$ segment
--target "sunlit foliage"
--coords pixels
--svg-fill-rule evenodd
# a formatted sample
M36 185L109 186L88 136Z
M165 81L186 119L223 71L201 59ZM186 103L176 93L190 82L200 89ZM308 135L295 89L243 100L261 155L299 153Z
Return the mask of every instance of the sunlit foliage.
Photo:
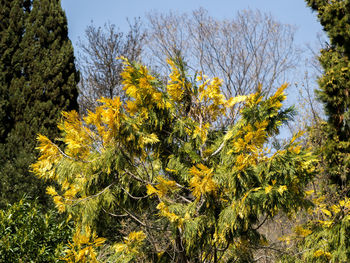
M317 177L310 192L314 207L308 210L308 215L304 217L304 224L297 227L293 238L296 246L291 246L291 255L286 261L293 262L350 262L350 204L349 200L350 164L350 127L349 123L350 117L349 112L350 96L349 98L350 78L350 33L349 29L350 9L350 0L327 1L321 0L306 0L307 4L316 12L319 20L329 38L329 43L322 49L318 58L324 74L318 77L319 87L317 91L318 96L324 107L327 119L316 126L309 129L309 141L318 155Z
M117 97L113 99L102 98L96 110L81 118L76 112L65 112L60 126L64 147L59 147L43 135L38 135L40 158L32 167L33 172L40 178L53 180L57 183L46 190L52 196L58 210L70 214L76 222L77 233L89 232L108 233L109 237L106 241L94 235L92 241L85 235L86 242L76 237L67 256L71 262L84 262L78 257L73 260L70 256L83 254L87 257L105 262L112 259L121 262L248 262L253 260L253 250L268 241L258 230L261 226L280 211L290 213L308 205L304 188L314 175L314 157L298 144L297 135L278 150L270 150L269 138L279 133L279 128L292 116L293 110L289 108L283 109L282 102L286 98L284 91L287 85L282 85L272 96L265 99L260 86L255 94L225 99L221 92L221 81L217 78L210 78L200 72L193 78L187 75L185 64L179 59L168 61L171 71L167 85L158 80L145 66L131 63L124 58L123 86L129 99L123 102ZM219 118L239 103L239 120L229 127L221 127ZM107 231L103 232L100 227L108 217L112 218ZM82 244L83 252L76 250Z
M0 262L26 262L49 263L59 262L59 258L61 257L69 239L72 231L72 224L56 211L52 209L47 211L35 201L31 201L27 199L23 199L14 204L9 205L0 211Z

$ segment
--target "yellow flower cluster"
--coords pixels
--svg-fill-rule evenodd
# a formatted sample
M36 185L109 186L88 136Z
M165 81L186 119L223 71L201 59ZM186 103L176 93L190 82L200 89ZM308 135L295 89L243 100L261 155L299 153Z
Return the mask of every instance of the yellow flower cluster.
M40 155L37 162L31 165L32 172L37 176L40 178L51 179L56 179L56 176L54 166L61 158L62 157L58 147L51 142L47 137L40 134L39 134L37 138L39 145L36 149L40 151Z
M233 153L237 154L236 162L235 166L237 170L244 170L247 166L256 165L260 157L264 158L263 150L263 146L266 141L267 134L266 133L266 128L268 123L265 121L259 123L255 123L254 126L249 124L242 128L234 137L232 143L232 149L228 152L229 154Z
M170 99L176 102L180 102L182 100L185 89L191 89L191 84L185 81L185 79L180 73L173 60L169 59L167 61L171 69L171 73L169 75L169 79L170 79L167 86L167 91L169 95Z
M128 96L133 99L127 102L127 109L130 114L134 114L139 111L145 110L152 105L156 105L160 109L165 109L166 107L170 107L170 104L165 101L163 94L154 87L156 82L156 77L152 76L146 66L141 65L137 66L132 65L127 59L123 59L124 69L122 73L121 73L123 88Z
M184 218L181 217L172 212L170 212L169 207L163 202L161 202L157 205L157 209L161 212L159 214L164 217L168 218L171 223L176 223L180 226L182 226L184 222Z
M97 253L96 249L104 244L106 240L105 238L98 238L96 233L92 233L90 227L86 226L83 233L80 228L76 231L73 237L73 243L69 243L69 247L65 252L66 256L62 259L69 263L81 262L82 263L98 263L97 257Z
M171 193L177 190L176 182L174 181L165 179L159 176L155 180L159 183L154 187L148 183L147 188L147 194L150 195L156 194L159 198L162 198L166 196L169 192Z
M123 255L133 254L137 254L139 246L140 246L146 237L146 234L142 231L139 231L135 232L130 232L128 236L123 239L125 239L124 242L115 244L113 247L117 253L121 254L121 257L125 256Z
M87 125L93 125L96 129L98 134L97 135L104 145L111 142L111 141L117 134L119 130L120 126L120 121L123 116L121 112L121 108L122 104L119 97L112 99L103 97L98 101L103 104L96 108L95 112L88 112L88 115L83 119ZM97 139L91 131L90 133L90 137Z
M57 127L65 134L64 138L64 142L66 145L65 154L73 158L83 159L87 157L90 153L90 149L89 145L92 143L92 139L90 131L83 123L77 111L72 111L68 112L63 112L62 114L64 118L62 122Z
M197 105L200 107L200 111L202 116L202 119L209 122L213 122L220 116L225 114L227 109L228 103L224 96L221 92L222 80L216 77L210 79L201 72L197 78L197 82L199 82L198 89L198 95L195 100Z
M197 200L201 198L201 196L207 193L213 193L217 189L216 184L213 180L212 175L213 177L213 169L210 169L206 166L202 164L198 164L197 166L193 166L189 171L192 176L191 180L190 181L190 185L192 189L192 193L197 199Z

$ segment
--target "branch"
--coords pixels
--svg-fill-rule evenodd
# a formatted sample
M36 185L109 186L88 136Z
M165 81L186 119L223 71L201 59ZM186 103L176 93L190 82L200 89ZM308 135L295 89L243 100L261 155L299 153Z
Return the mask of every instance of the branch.
M89 196L81 199L65 199L68 201L78 201L72 205L74 206L76 205L83 201L96 197L100 195L110 188L110 187L115 184L113 183L111 184L98 193L94 195Z
M221 151L224 146L225 142L224 140L219 147L215 152L210 155L210 157L214 156L215 155Z
M152 183L145 181L142 179L138 177L134 174L129 171L130 170L125 170L126 173L131 176L138 181L143 183L145 184L149 184L154 185L154 183Z
M141 225L145 227L149 227L147 225L140 220L134 215L133 214L122 207L121 207L129 216Z
M70 159L74 161L79 161L85 163L89 163L91 162L79 159L74 158L68 155L64 152L63 152L59 146L52 142L50 143L57 148L61 155L62 155L66 158Z
M213 152L210 156L205 158L204 161L207 161L209 157L212 157L219 153L223 148L225 144L225 141L223 141L219 147L218 148L218 149Z
M122 209L133 219L137 222L142 226L146 228L154 229L158 230L162 230L163 229L149 226L143 222L134 215L132 213L121 206L118 206Z
M179 194L178 196L183 200L188 203L192 203L192 201Z
M265 223L269 216L267 214L265 218L256 228L253 228L253 230L257 230Z
M122 187L121 188L122 190L127 193L127 195L134 199L138 200L143 199L148 197L150 195L147 195L139 197L134 196L130 194L127 190Z
M258 246L251 246L251 248L256 249L267 249L276 251L282 254L288 254L288 253L282 250L275 248L267 246L260 246L256 245Z
M113 216L116 217L126 217L129 215L127 214L118 215L107 211L103 208L102 209L105 213L109 213L108 214Z

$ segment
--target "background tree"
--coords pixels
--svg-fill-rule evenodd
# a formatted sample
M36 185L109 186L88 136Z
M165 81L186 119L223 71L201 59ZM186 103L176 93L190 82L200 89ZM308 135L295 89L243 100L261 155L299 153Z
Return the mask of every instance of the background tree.
M330 44L322 50L319 60L324 70L323 76L319 78L319 89L318 94L321 101L323 102L327 118L327 124L325 128L326 139L324 151L324 159L326 163L325 169L327 174L332 182L336 184L343 190L348 191L350 171L349 164L350 142L349 144L350 132L350 115L349 111L350 99L349 95L350 81L350 60L350 50L349 46L350 42L350 26L348 22L350 18L350 1L340 1L329 3L325 3L322 1L307 1L310 6L318 13L318 17L330 40Z
M121 78L120 74L122 70L122 63L115 58L122 56L126 57L133 61L139 60L143 48L145 33L142 28L141 21L136 18L133 25L129 23L130 27L129 32L125 34L117 29L115 25L107 23L103 28L96 28L92 23L85 31L85 39L79 41L79 51L78 64L80 69L81 75L79 90L79 102L82 112L86 112L87 109L93 110L97 104L97 100L102 97L113 98L116 96L124 97L125 95L121 87Z
M53 197L59 212L67 211L76 221L75 243L71 244L66 256L66 261L77 260L76 254L95 262L99 259L121 262L250 262L255 260L253 252L264 246L266 239L258 230L261 226L280 211L289 213L307 205L304 189L314 173L313 164L314 158L295 142L296 136L280 149L272 154L269 149L268 138L278 132L280 126L292 116L291 108L282 109L282 102L285 98L284 91L287 85L283 85L271 96L265 99L260 88L252 95L227 98L220 92L221 82L218 78L209 79L201 72L193 79L186 74L186 68L181 59L168 61L171 71L167 86L153 76L145 66L124 61L123 84L128 100L102 98L100 106L81 119L75 111L67 113L59 126L65 135L62 139L66 147L62 149L43 135L39 136L41 156L32 168L39 177L56 180L58 187L48 187L47 192ZM239 121L224 129L216 125L217 119L235 105L243 104ZM114 220L107 231L101 231L100 225L107 215ZM108 233L108 240L97 238L96 234Z
M10 153L15 149L9 149L7 146L7 139L9 134L14 127L14 121L11 110L16 107L11 106L10 97L14 95L12 92L15 88L15 86L23 84L22 73L22 56L20 46L25 29L25 22L29 12L31 4L30 1L23 1L19 0L15 1L6 1L4 0L0 2L2 7L1 12L1 32L0 30L1 38L0 42L1 44L0 83L0 97L1 103L0 116L1 120L0 125L0 173L1 177L0 188L0 206L4 206L8 200L8 195L11 191L10 187L13 182L9 181L11 177L7 175L5 167L6 163L11 160Z
M138 19L132 27L124 40L123 33L117 31L113 25L107 25L103 28L96 28L92 25L86 29L86 41L80 41L80 47L79 66L82 73L80 92L80 104L92 109L100 96L111 97L123 94L120 84L120 74L121 64L113 58L122 55L133 60L140 59L139 54L143 53L143 63L150 65L152 69L162 75L165 81L169 68L165 62L168 57L175 57L180 54L186 57L190 70L198 69L219 77L224 80L223 92L226 97L253 93L260 82L264 88L264 92L268 95L287 80L288 74L297 66L300 59L301 50L297 47L294 41L295 30L292 26L279 23L269 15L256 11L249 10L238 12L235 18L231 20L218 20L209 16L206 10L200 9L189 15L171 13L164 15L153 12L148 15L148 22L144 27L144 32Z
M28 10L29 1L8 1L2 0L1 3L2 8L0 12L1 19L0 26L0 32L1 36L0 43L0 52L1 56L0 69L0 123L0 142L4 143L8 133L11 128L11 123L8 118L9 110L9 91L11 84L11 80L15 81L20 75L20 68L18 64L20 60L19 47L24 31L24 22L25 14L24 10Z
M190 68L199 70L223 79L223 92L226 97L249 94L256 91L259 83L261 83L267 96L287 80L287 75L298 63L300 52L294 41L295 30L292 26L283 24L277 21L270 15L264 14L259 11L245 10L237 13L233 20L218 20L208 15L207 10L199 9L190 14L182 14L170 13L166 14L150 13L148 17L148 23L147 49L154 64L163 64L167 57L176 57L180 53L186 58Z
M28 171L30 164L37 158L34 149L37 143L33 139L39 132L50 134L53 138L57 137L59 132L55 125L60 116L62 110L78 109L76 87L79 77L74 65L74 58L72 45L68 37L67 20L58 0L52 1L44 0L42 1L11 1L10 19L5 34L12 37L14 45L8 45L8 50L1 54L2 60L7 60L5 68L6 78L1 79L7 101L3 102L8 106L6 114L7 123L11 125L7 132L3 134L1 142L1 159L0 172L1 180L0 187L1 203L12 202L19 199L25 193L33 197L38 196L44 198L44 189L34 177ZM7 26L3 22L3 30Z
M306 0L307 4L316 12L323 27L329 38L329 43L322 49L319 58L323 71L318 80L319 87L317 91L319 100L323 103L327 119L317 126L310 129L311 142L315 150L319 155L318 175L311 196L315 205L314 209L309 211L309 222L303 226L307 230L296 234L298 251L294 258L288 257L292 262L348 262L350 258L350 244L349 240L350 228L349 174L350 154L350 122L349 108L350 100L349 94L350 84L350 47L350 27L349 23L350 15L350 1L346 0L333 1L313 0Z

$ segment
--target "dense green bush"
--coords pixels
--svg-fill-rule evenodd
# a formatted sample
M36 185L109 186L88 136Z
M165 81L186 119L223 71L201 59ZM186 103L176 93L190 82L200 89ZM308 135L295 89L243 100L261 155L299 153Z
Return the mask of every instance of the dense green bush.
M24 199L14 204L7 206L5 210L0 210L0 262L36 262L58 262L65 245L71 234L70 223L66 220L54 210L44 211L37 202L31 201Z

